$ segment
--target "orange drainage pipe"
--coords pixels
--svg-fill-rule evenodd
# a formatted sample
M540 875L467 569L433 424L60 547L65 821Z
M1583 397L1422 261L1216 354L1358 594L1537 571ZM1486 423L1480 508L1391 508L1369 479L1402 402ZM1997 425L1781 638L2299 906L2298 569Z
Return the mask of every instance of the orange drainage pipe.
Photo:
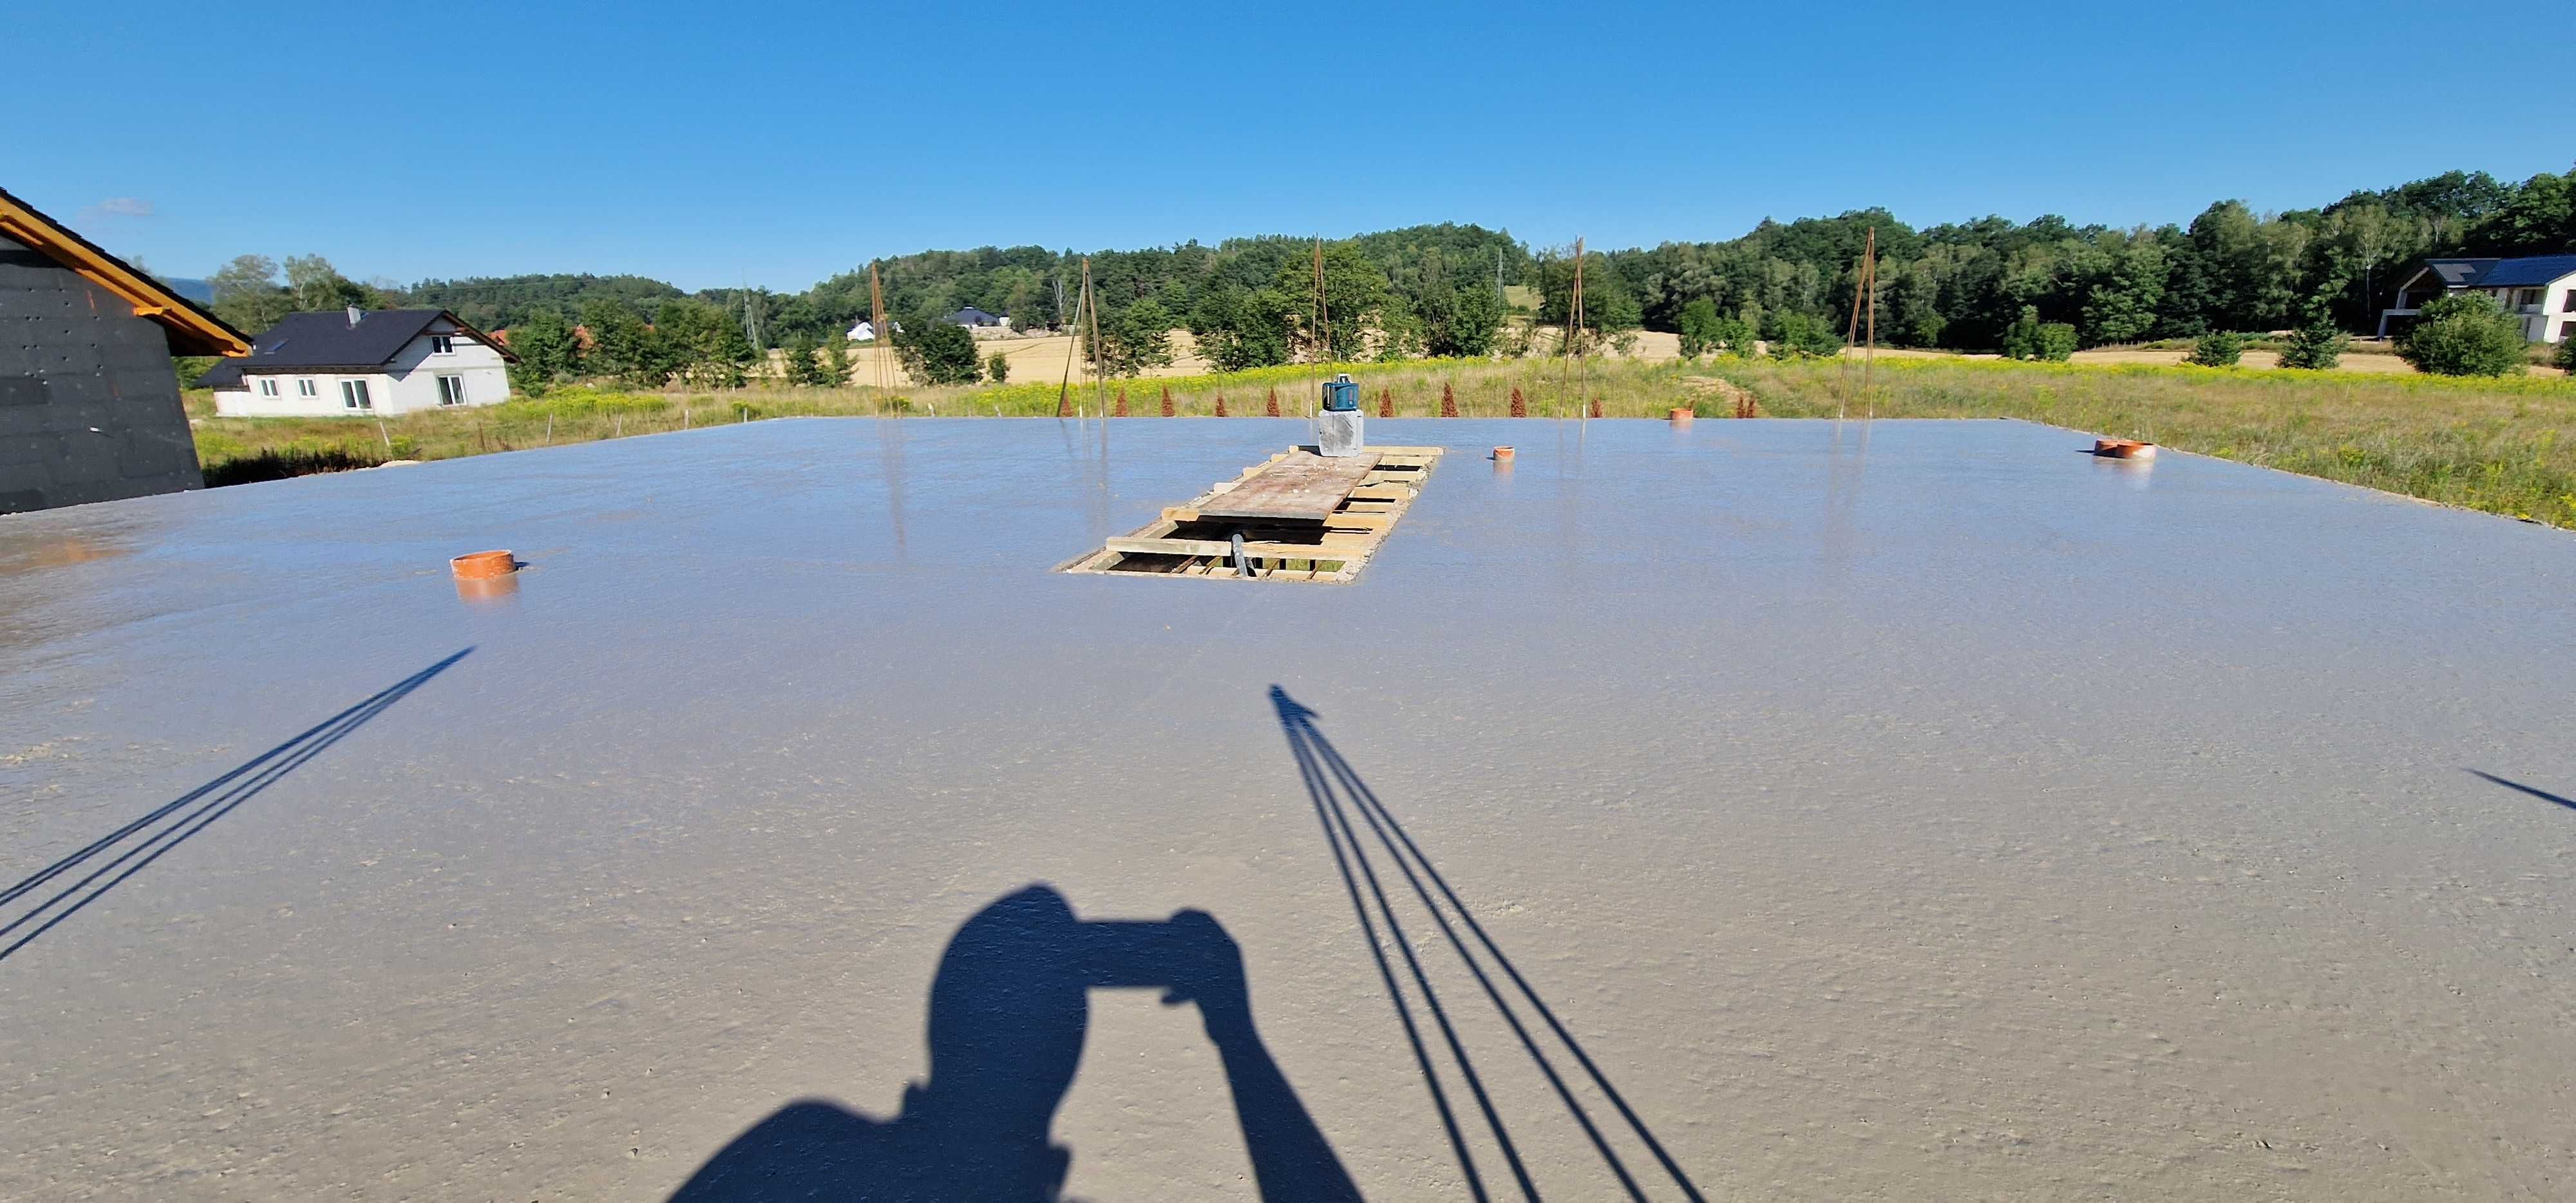
M2152 443L2126 439L2103 438L2096 441L2093 454L2108 458L2146 460L2156 458L2157 446Z
M1493 448L1490 458L1499 464L1507 464L1513 462L1515 455L1515 448L1508 446L1498 446Z
M1687 407L1672 407L1668 413L1669 420L1675 425L1687 425L1695 419L1695 411Z
M483 580L509 576L517 570L518 563L510 550L490 550L453 557L450 562L453 573L459 580Z

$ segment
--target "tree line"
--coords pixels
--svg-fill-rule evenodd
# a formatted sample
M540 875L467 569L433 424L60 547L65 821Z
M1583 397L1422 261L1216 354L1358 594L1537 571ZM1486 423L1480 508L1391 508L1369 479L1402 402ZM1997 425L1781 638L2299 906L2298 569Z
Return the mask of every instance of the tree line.
M2071 348L2231 332L2371 330L2398 283L2427 257L2576 252L2576 171L2508 183L2483 172L2455 171L2387 188L2357 191L2319 208L2260 214L2236 199L2214 202L2186 224L2117 228L2046 215L2020 224L1998 216L1915 229L1882 208L1760 225L1740 238L1583 253L1583 319L1572 340L1617 342L1639 330L1675 332L1701 350L1754 341L1827 353L1853 321L1857 260L1874 231L1878 252L1875 330L1889 345L2055 355ZM1322 243L1281 235L1088 255L1099 337L1084 320L1081 345L1106 371L1129 375L1173 360L1170 330L1189 329L1204 356L1226 370L1303 360L1520 354L1557 349L1512 316L1562 329L1571 315L1577 260L1568 248L1533 248L1502 231L1439 223ZM789 350L789 372L830 373L850 327L873 312L866 266L790 294L758 289L681 290L644 277L551 275L421 282L406 289L350 283L316 256L270 261L245 255L214 276L218 312L255 331L295 308L439 306L484 329L506 328L523 359L538 345L553 371L725 386L761 369L771 348ZM907 344L937 337L943 347L899 346L919 377L931 362L953 378L973 356L933 332L944 315L968 305L1004 315L1020 330L1064 330L1078 302L1084 255L1030 246L923 252L873 262Z

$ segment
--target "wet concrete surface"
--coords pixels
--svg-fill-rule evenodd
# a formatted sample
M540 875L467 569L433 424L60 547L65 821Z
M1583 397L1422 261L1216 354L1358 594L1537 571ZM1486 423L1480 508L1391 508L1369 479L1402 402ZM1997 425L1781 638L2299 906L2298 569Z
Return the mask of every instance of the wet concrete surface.
M1081 922L1204 911L1241 950L1256 1041L1161 995L1152 969L1069 968L1080 1060L1051 1127L1069 1197L1251 1197L1256 1167L1234 1101L1265 1057L1354 1184L1372 1198L1509 1197L1747 1197L2563 1198L2576 1187L2576 759L2566 678L2576 546L2565 533L2181 454L2141 466L2090 459L2086 436L2014 422L1381 422L1373 441L1457 448L1356 586L1119 579L1045 571L1301 437L1301 422L1126 420L1109 432L1049 421L778 421L0 518L0 924L1 1198L658 1198L795 1099L866 1133L922 1131L926 1008L953 934L995 901L1047 882ZM444 559L497 546L529 563L509 595L461 601ZM1185 923L1118 928L1154 949L1220 945Z

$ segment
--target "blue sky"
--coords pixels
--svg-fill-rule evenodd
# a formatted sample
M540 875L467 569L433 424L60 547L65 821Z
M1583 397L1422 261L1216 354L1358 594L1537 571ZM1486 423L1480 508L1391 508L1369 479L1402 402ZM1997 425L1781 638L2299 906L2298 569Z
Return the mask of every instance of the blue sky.
M634 272L695 288L747 282L794 290L878 255L988 244L1119 249L1258 233L1342 234L1443 219L1501 227L1541 245L1586 236L1596 248L1733 237L1757 222L1884 204L1917 226L1995 213L2123 224L2182 221L2223 196L2286 209L2461 166L2515 179L2569 168L2576 141L2562 119L2576 41L2419 3L1840 5L1276 5L754 5L639 1L597 13L530 12L538 7L39 3L11 17L12 40L33 48L1 76L0 185L167 275L203 275L233 255L322 253L352 277L408 280L539 271ZM2521 62L2513 78L2479 85L2471 66L2503 57ZM2452 81L2410 85L2392 102L2391 77L2436 72Z

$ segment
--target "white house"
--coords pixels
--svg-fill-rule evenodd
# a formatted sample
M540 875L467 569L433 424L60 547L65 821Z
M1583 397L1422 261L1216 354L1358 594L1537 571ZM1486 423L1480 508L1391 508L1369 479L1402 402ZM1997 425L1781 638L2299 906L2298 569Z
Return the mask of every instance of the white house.
M517 359L502 344L442 310L363 311L352 307L343 312L293 314L256 339L251 356L226 361L198 379L197 386L213 388L218 415L254 417L395 414L447 407L490 405L509 399L508 365Z
M855 324L847 333L847 341L859 342L873 341L875 337L874 327L871 321L862 319Z
M2426 302L2447 294L2476 292L2494 296L2507 314L2521 320L2527 341L2557 343L2576 337L2576 254L2505 259L2491 258L2452 258L2431 260L2399 288L2392 307L2383 312L2378 332L2386 337L2392 325L2417 316Z

